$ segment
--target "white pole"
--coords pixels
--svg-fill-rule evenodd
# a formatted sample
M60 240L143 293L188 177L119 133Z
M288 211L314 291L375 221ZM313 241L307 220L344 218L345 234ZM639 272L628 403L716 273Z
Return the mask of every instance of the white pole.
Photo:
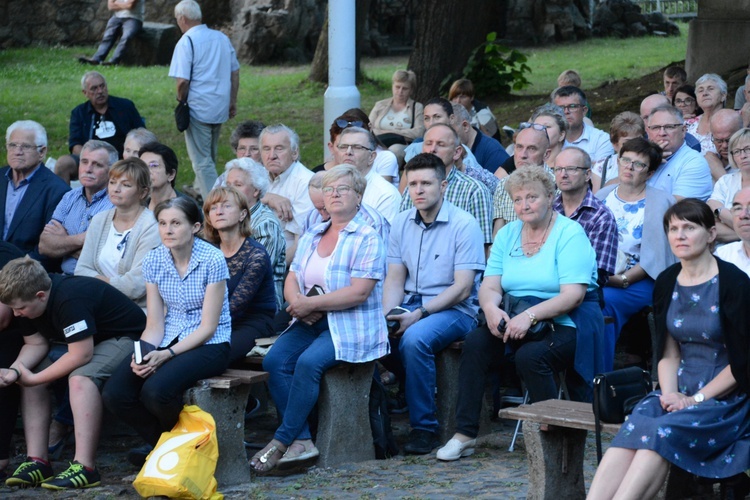
M356 13L355 0L328 0L328 58L329 70L328 75L329 85L324 95L324 111L323 134L324 157L328 157L327 144L330 138L329 129L334 119L350 108L360 107L360 94L356 86Z

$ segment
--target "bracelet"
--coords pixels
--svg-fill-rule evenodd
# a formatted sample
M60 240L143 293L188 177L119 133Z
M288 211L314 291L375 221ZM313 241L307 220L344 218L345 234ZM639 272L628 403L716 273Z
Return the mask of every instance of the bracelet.
M17 376L17 380L19 380L21 377L20 371L17 369L13 367L9 367L8 369L13 371L15 372Z
M176 355L172 348L170 346L168 349L169 353L170 351L171 357L170 359L175 357Z

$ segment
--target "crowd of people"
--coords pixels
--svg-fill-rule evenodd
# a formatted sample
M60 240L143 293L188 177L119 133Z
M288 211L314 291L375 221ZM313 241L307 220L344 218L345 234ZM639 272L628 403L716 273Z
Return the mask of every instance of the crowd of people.
M370 114L350 108L331 123L327 157L312 171L301 162L299 137L290 126L250 120L237 125L228 139L235 154L220 176L215 167L221 124L235 115L240 66L226 37L202 24L200 8L193 0L181 0L174 12L183 34L170 67L178 99L188 101L191 115L185 138L200 200L174 189L179 163L176 153L146 129L133 101L109 95L104 75L87 71L80 84L87 100L70 113L70 154L58 159L54 173L44 165L48 141L42 124L27 120L12 123L6 130L7 165L0 176L2 238L0 248L0 471L8 485L68 489L100 485L95 456L105 407L133 427L144 442L127 457L141 466L161 435L177 422L183 392L198 380L216 375L246 356L258 339L281 333L262 361L280 422L272 440L248 462L256 474L308 464L319 455L309 423L324 372L337 364L378 361L375 376L395 381L412 429L403 451L416 455L437 451L438 460L454 461L474 453L486 381L501 372L501 384L526 391L531 402L555 398L563 381L572 400L591 401L593 375L614 369L615 345L630 318L649 306L655 313L660 388L641 402L607 452L590 491L591 498L651 495L671 462L695 474L715 478L740 476L750 465L749 345L745 302L750 280L750 105L726 110L727 86L718 75L705 74L690 87L683 69L671 66L664 74L664 91L645 97L639 110L624 110L613 118L608 132L596 128L587 116L589 104L576 71L563 72L557 89L518 128L507 151L497 139L497 121L487 106L475 99L472 83L464 78L453 83L448 97L415 102L415 73L399 70L393 76L392 97L376 103ZM455 436L440 444L435 398L437 352L463 339ZM28 459L10 469L11 432L21 405ZM61 452L71 434L75 436L75 456L68 469L55 474L49 460ZM109 23L127 33L139 22L115 15ZM112 44L107 34L101 48L87 63L99 64ZM135 343L145 355L136 362Z

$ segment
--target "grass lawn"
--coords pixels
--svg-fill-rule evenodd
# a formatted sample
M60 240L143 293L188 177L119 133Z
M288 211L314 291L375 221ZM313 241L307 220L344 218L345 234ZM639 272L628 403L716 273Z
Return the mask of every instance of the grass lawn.
M44 125L49 135L49 155L56 158L67 153L68 120L72 107L84 101L80 91L80 78L87 69L74 60L76 55L92 52L93 47L11 49L0 51L0 126L4 130L16 119L33 119ZM267 124L283 122L295 129L301 137L301 161L311 167L323 162L323 102L324 86L306 81L309 66L250 66L242 65L237 117L224 125L219 152L219 172L232 155L228 142L229 132L241 120L253 118L262 120ZM687 25L681 25L683 32L680 38L598 39L552 47L523 49L529 56L532 87L523 91L522 96L542 95L554 89L556 76L564 69L575 68L583 74L584 88L592 88L605 81L642 76L670 63L684 59L687 42ZM192 182L193 178L183 139L174 126L173 109L176 103L173 80L167 76L167 67L130 68L122 67L102 67L100 71L107 77L110 94L132 99L146 120L147 125L162 141L175 149L180 160L178 186ZM390 95L390 78L394 70L405 67L408 57L365 60L362 67L370 80L359 87L363 108L368 112L376 101ZM487 95L491 103L498 102L498 111L502 112L503 103Z

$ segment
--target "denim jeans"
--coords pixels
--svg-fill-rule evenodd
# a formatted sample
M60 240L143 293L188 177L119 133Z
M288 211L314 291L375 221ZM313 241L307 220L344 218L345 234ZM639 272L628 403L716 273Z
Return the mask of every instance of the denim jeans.
M298 321L285 333L278 338L263 360L263 369L269 372L268 386L282 421L273 437L287 446L297 439L303 440L312 439L307 419L318 399L321 379L326 370L341 363L335 357L335 351L326 316L312 325L308 325Z
M121 18L113 16L108 21L101 43L92 59L100 62L104 60L114 44L119 33L121 33L119 41L111 59L111 62L115 63L119 62L127 46L128 41L140 31L142 26L142 21L132 18Z
M195 176L195 186L205 198L212 188L218 176L215 165L218 148L218 142L221 128L221 124L210 124L204 123L191 116L189 128L184 132L188 154L190 158Z
M564 370L569 370L568 376L573 377L576 346L576 328L556 324L554 331L547 334L542 340L525 342L516 350L515 357L516 369L522 381L526 384L531 402L536 402L551 399L556 399L558 395L558 387L554 375Z
M435 395L436 379L435 354L448 347L451 343L463 339L469 331L476 327L476 319L454 309L450 309L434 313L410 326L404 333L399 342L391 341L392 349L392 356L400 358L405 372L405 394L410 416L411 428L437 433L439 426L436 413ZM421 297L413 296L401 306L412 311L422 305Z

